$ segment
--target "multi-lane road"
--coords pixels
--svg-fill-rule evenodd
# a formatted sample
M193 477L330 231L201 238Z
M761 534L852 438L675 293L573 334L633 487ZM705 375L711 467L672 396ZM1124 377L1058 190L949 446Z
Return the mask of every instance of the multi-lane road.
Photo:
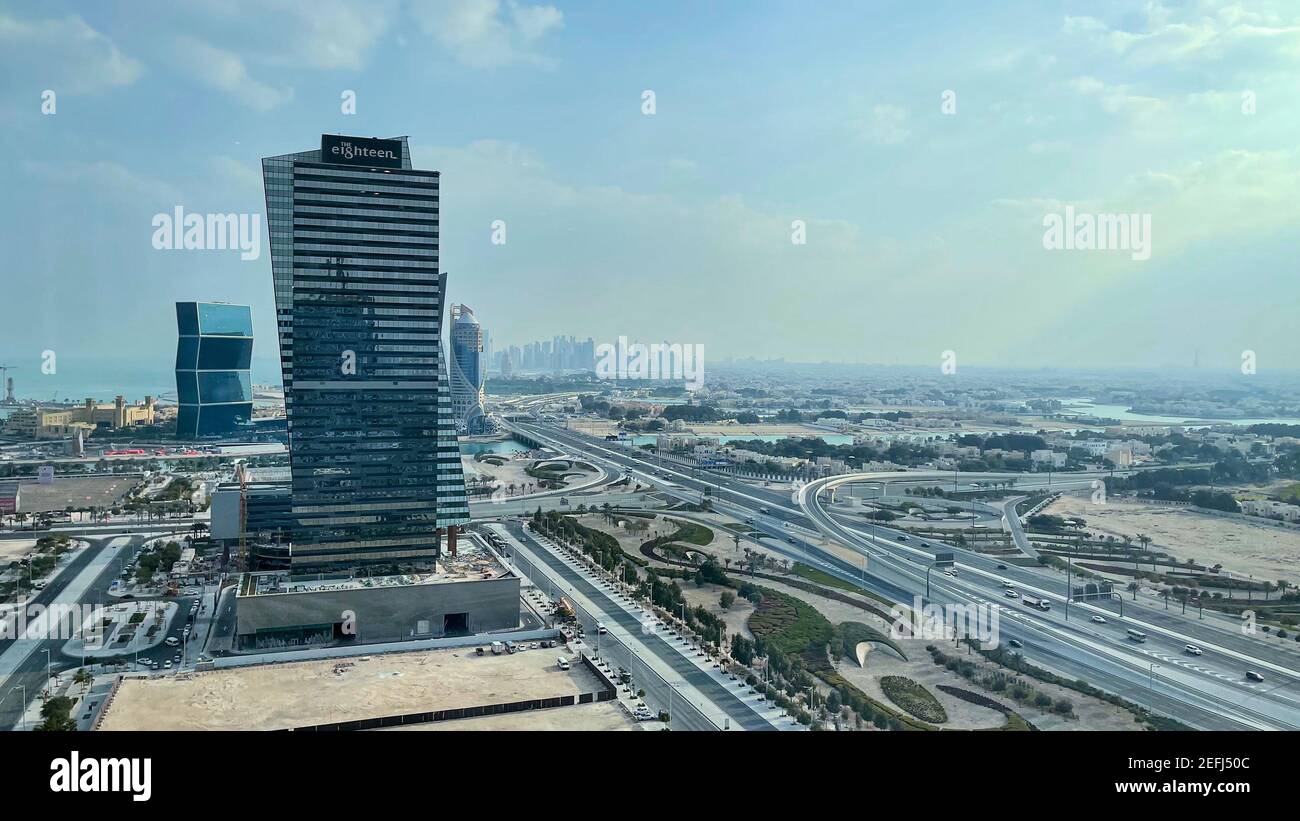
M1046 488L1048 479L1041 475L941 474L916 471L836 477L811 483L798 492L758 486L668 463L658 464L627 448L554 427L511 422L566 453L604 461L656 485L667 495L697 502L708 487L715 509L752 520L757 529L773 537L762 544L900 603L911 604L916 596L926 597L926 569L937 550L957 553L957 578L930 571L928 604L977 604L998 612L1001 642L1018 641L1026 661L1091 684L1195 727L1207 729L1300 729L1300 655L1279 640L1244 634L1237 623L1214 614L1156 608L1148 601L1125 601L1121 620L1118 602L1072 602L1066 619L1064 575L1047 568L1016 566L994 557L922 540L885 526L869 526L827 506L829 488L859 481L883 485L955 481L959 487L998 478L1016 478L1018 489ZM1052 478L1052 490L1087 489L1097 475L1064 474ZM1049 600L1051 611L1032 610L1005 596L1004 579L1020 594ZM1017 544L1026 541L1009 504L1008 525ZM1129 628L1147 634L1141 644L1128 637ZM1247 669L1263 675L1263 683L1246 679ZM1201 649L1201 656L1186 651L1187 643ZM831 539L841 549L831 550L824 540Z
M88 543L57 575L48 585L33 596L26 606L108 605L116 602L107 592L124 565L132 560L148 537L163 534L168 529L155 524L151 531L118 535L78 536ZM47 672L57 673L81 666L82 659L65 657L61 652L67 638L50 639L21 637L0 639L0 730L13 728L19 725L20 711L37 699L46 682ZM172 658L177 650L160 645L138 655L163 662ZM187 603L183 598L178 600L183 608ZM184 619L176 620L177 631Z

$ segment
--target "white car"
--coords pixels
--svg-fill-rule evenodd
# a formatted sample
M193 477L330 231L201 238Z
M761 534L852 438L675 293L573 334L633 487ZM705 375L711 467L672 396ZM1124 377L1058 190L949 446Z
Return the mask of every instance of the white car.
M633 714L634 718L639 721L644 721L653 720L655 717L654 713L648 708L644 707L638 707Z
M1098 615L1094 615L1091 619L1093 623L1102 624L1108 623L1104 617Z
M1006 590L1004 593L1005 596L1009 598L1019 598L1019 593L1014 590Z
M1200 648L1196 646L1191 644L1186 644L1184 650L1189 654L1196 656L1200 656L1204 653Z

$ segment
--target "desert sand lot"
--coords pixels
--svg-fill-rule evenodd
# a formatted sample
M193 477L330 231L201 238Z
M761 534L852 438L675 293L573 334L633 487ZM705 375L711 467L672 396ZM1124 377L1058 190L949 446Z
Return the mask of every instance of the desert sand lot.
M13 540L0 540L0 567L6 566L11 562L22 558L35 549L36 539L15 539Z
M30 513L56 511L62 511L68 506L83 508L94 506L105 508L113 506L140 477L128 475L108 476L57 476L53 484L42 485L34 481L20 483L21 510Z
M611 701L506 714L428 723L395 728L386 728L380 731L490 731L494 730L515 731L624 731L637 729L637 723L617 701Z
M1079 516L1086 520L1089 530L1119 537L1144 533L1153 538L1152 548L1184 560L1190 558L1209 565L1222 563L1224 569L1240 576L1252 575L1258 580L1300 582L1300 531L1273 525L1199 513L1176 507L1108 500L1106 504L1093 504L1087 498L1063 496L1042 512L1062 516Z
M193 674L124 681L101 724L103 730L270 730L417 712L595 692L600 688L595 677L576 663L569 672L557 670L555 658L566 651L537 649L511 655L476 656L473 647L448 650L399 653L341 659L263 665ZM355 666L340 675L334 672L336 665L352 662Z

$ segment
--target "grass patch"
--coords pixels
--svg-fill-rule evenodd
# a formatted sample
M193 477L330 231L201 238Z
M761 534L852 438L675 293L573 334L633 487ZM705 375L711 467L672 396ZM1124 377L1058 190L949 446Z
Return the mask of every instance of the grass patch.
M817 610L799 599L768 588L761 588L762 598L749 618L748 625L753 634L761 637L775 648L788 655L804 657L812 668L825 668L824 648L833 640L834 630L829 621Z
M862 595L892 607L892 602L857 585L797 561L791 569L791 574L820 585L855 593Z
M909 678L901 676L883 676L880 680L881 688L889 699L912 715L924 721L936 724L945 723L948 719L946 711L934 696L920 684Z
M709 528L693 522L677 522L678 531L673 538L703 546L708 545L713 541L714 535L713 531Z

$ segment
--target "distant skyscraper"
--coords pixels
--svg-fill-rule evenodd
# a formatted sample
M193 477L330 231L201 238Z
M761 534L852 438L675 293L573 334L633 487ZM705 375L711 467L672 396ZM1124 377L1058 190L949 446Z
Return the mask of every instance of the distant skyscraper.
M483 347L485 332L471 309L464 305L453 305L451 309L452 323L450 333L451 399L458 432L472 435L487 432L487 419L484 408L484 385L487 361Z
M470 521L441 342L446 276L438 268L439 172L412 169L406 137L384 140L322 135L320 149L263 159L274 285L289 432L294 533L292 567L350 566L363 563L426 564L439 556L442 532Z
M253 396L250 373L253 339L250 306L219 303L178 302L176 308L179 335L176 362L178 401L177 436L189 437L231 434L251 420Z

